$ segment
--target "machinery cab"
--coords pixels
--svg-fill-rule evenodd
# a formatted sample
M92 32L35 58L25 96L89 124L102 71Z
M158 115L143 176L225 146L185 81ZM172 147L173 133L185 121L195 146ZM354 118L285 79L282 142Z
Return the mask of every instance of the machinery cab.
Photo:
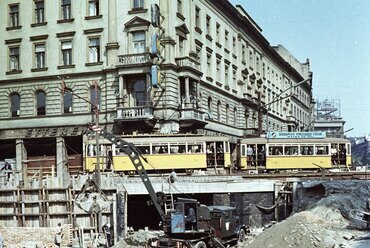
M199 232L207 232L211 230L209 224L211 218L210 211L207 206L198 203L197 200L184 198L178 198L174 204L173 209L171 212L171 233L176 234L176 233Z
M215 231L215 236L220 240L228 239L231 237L237 237L240 229L243 227L240 223L239 218L236 214L236 210L234 207L226 206L209 206L210 211L211 215L211 225L212 227Z

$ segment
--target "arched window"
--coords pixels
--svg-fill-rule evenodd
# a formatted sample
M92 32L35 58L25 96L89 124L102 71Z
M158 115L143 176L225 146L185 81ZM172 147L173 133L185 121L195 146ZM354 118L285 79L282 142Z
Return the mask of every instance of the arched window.
M212 113L212 99L213 98L209 97L208 98L207 106L208 114L209 119L212 119L213 118Z
M237 124L237 109L238 108L234 107L234 113L233 111L234 116L233 117L234 125L236 128Z
M92 103L91 106L91 112L94 112L95 110L95 106L97 106L99 110L100 109L101 97L101 93L100 88L97 88L94 87L90 88L90 102Z
M46 95L44 91L37 91L36 94L36 105L37 115L40 116L46 115Z
M229 113L230 109L229 104L226 104L225 110L226 124L229 124Z
M20 97L18 93L12 93L10 96L10 108L11 116L14 117L19 117L20 115Z
M221 119L221 101L218 101L217 106L217 119L220 123Z
M64 108L63 110L65 114L68 113L72 113L73 111L73 100L72 91L70 89L66 89L66 90L64 94L63 100Z
M247 128L251 127L249 125L250 114L249 113L249 109L246 109L245 112L245 127Z
M129 99L128 100L129 106L144 106L148 105L148 94L146 81L145 77L142 77L138 78L133 78L127 81L127 91Z

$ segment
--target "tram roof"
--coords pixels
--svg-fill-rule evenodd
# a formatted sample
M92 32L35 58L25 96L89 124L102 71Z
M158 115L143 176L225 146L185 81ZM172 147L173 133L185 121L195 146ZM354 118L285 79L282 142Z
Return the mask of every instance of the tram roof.
M257 144L276 143L350 143L350 141L346 139L342 138L320 138L308 139L310 138L303 139L297 138L299 139L280 139L272 138L268 139L264 137L258 137L256 138L250 138L244 139L240 142L243 144Z
M187 143L198 142L196 143L205 142L218 142L229 141L229 138L224 136L216 136L184 135L176 135L172 136L168 135L163 135L165 136L135 136L137 137L131 136L121 136L120 138L125 141L131 143L141 144L158 143L182 143L189 142ZM110 142L111 141L101 138L103 139L100 139L101 144L109 144ZM87 140L87 143L95 144L95 139L91 139L93 140Z

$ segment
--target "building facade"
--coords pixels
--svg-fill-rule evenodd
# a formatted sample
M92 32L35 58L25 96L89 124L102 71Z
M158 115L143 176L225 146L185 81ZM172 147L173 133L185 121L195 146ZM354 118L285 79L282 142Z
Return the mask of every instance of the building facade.
M0 2L1 55L0 80L0 136L1 160L15 158L17 169L38 164L43 157L49 157L42 165L54 165L59 173L74 169L80 170L82 149L82 131L87 123L99 121L100 125L118 134L157 133L161 134L188 133L228 136L233 139L260 135L265 130L286 131L304 130L311 122L312 104L312 73L308 62L300 63L282 46L272 47L262 34L262 30L240 6L235 7L227 0L164 1L154 0L83 0L79 1L63 0L52 1L32 0L7 0Z

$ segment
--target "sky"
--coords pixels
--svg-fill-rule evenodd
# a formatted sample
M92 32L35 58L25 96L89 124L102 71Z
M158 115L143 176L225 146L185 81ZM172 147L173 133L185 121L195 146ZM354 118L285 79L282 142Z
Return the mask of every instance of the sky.
M234 0L229 0L233 5L240 4L262 29L262 33L272 46L281 44L291 52L294 57L303 63L309 58L310 62L310 68L313 73L313 95L315 99L340 100L340 114L346 122L345 131L352 129L346 133L346 137L364 136L370 132L370 11L370 0Z

